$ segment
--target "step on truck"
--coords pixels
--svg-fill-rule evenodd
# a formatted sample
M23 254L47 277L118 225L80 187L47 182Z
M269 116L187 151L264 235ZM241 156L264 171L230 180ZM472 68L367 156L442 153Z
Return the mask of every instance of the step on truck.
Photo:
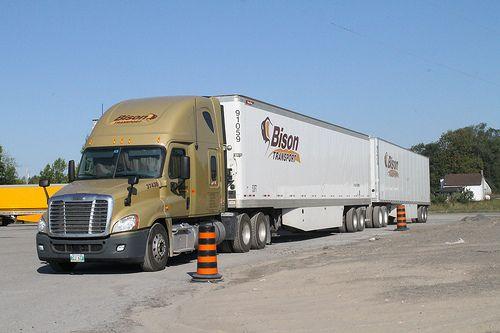
M305 231L338 228L342 232L354 232L364 230L366 217L371 221L374 208L391 204L374 201L371 178L372 160L369 136L239 94L208 97L165 97L128 100L112 106L98 121L87 140L77 172L73 160L69 162L68 176L70 183L49 199L47 211L39 221L36 242L39 260L48 262L56 271L69 271L79 262L111 261L140 264L145 271L161 270L166 266L168 258L184 253L196 251L198 244L198 226L207 223L215 225L218 248L228 252L247 252L251 249L261 249L270 243L272 235L282 228ZM49 186L50 180L40 180L40 186Z

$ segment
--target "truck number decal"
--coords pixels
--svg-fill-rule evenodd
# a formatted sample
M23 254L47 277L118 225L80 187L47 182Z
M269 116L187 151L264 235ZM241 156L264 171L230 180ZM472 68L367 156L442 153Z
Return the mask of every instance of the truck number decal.
M148 190L156 187L160 187L159 186L158 182L152 182L154 183L150 183L146 184L146 189Z
M241 129L240 118L240 110L236 110L235 112L236 116L235 132L236 134L236 142L240 142L241 140L241 132L240 127Z

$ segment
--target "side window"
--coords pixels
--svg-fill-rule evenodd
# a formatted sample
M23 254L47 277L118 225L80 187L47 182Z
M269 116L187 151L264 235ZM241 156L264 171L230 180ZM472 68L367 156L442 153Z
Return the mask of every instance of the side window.
M214 127L213 123L212 118L209 112L205 111L202 114L205 121L207 125L211 131L213 134L214 132Z
M185 156L185 150L180 148L173 148L171 152L169 163L169 168L168 172L169 174L169 178L174 179L175 179L179 178L180 174L180 165L181 167L180 157Z
M210 181L211 185L217 185L217 160L215 156L211 156L210 159Z

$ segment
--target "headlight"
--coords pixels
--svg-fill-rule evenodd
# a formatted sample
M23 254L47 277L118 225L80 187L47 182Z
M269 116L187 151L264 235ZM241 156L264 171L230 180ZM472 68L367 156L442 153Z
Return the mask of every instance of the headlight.
M38 231L41 233L47 233L47 223L44 218L43 215L38 222Z
M139 218L138 216L134 214L135 215L130 215L122 218L115 223L112 230L113 233L128 231L132 230L137 229L139 222Z

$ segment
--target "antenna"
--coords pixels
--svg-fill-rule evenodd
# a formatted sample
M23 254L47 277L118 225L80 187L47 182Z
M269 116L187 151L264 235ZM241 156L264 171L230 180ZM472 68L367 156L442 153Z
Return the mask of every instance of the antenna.
M101 117L103 114L103 103L101 103Z

